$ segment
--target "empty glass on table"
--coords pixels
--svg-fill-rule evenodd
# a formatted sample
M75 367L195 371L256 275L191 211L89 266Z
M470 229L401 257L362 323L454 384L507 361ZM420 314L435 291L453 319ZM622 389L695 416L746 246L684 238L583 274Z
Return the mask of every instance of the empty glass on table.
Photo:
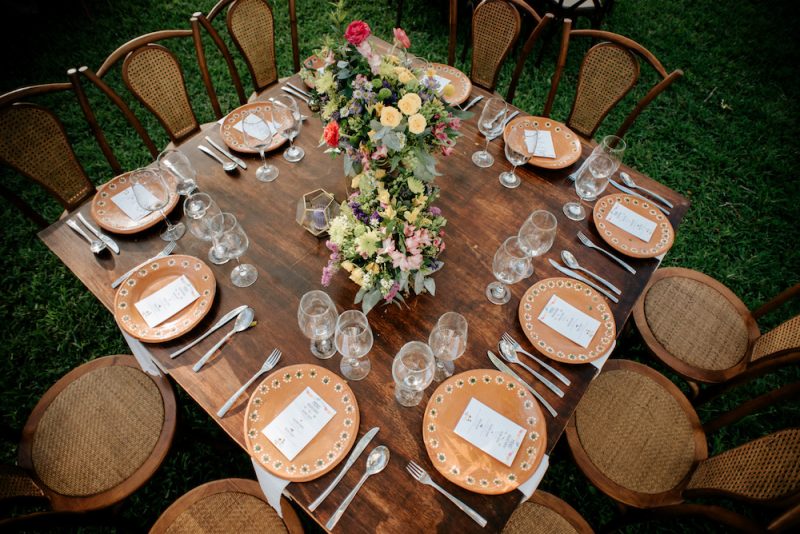
M531 259L544 254L552 247L557 231L557 220L554 214L545 210L535 210L526 220L521 227L518 233L519 244L522 249ZM530 275L532 275L534 270L533 261L531 261Z
M392 372L395 385L395 397L398 403L407 407L417 406L422 399L424 390L428 387L433 380L434 375L435 361L431 348L424 343L417 341L412 341L403 346L394 359L392 367Z
M263 111L257 112L253 111L246 114L242 121L242 128L244 143L247 147L257 151L260 155L262 160L262 164L256 171L256 178L262 182L270 182L275 180L279 174L279 170L275 165L268 163L265 157L265 150L271 146L275 134L273 114L272 111L267 112ZM266 120L260 115L264 112L267 116Z
M160 237L166 241L176 241L184 235L186 227L181 221L172 225L163 209L168 205L172 194L176 194L158 169L142 168L132 172L130 176L134 197L138 205L143 209L150 212L159 211L168 226L161 232Z
M466 319L460 314L455 312L447 312L441 316L429 336L428 344L432 351L436 361L434 380L438 382L452 376L454 369L454 361L462 355L466 349L468 326Z
M534 136L530 138L521 139L516 143L511 142L511 140L507 141L504 148L506 158L513 166L512 170L502 172L499 176L499 180L502 185L507 188L516 188L521 184L521 180L516 174L516 169L519 165L523 165L528 162L535 152L538 136Z
M240 257L245 253L249 246L249 239L234 215L225 211L211 218L211 226L215 247L222 257L237 260L237 266L231 271L231 280L235 287L247 287L253 284L258 276L258 271L253 265L240 263Z
M350 380L361 380L367 376L371 368L370 360L366 356L373 346L373 334L367 318L360 310L348 310L339 315L336 323L335 336L335 344L338 351L343 357L340 364L340 370L343 376Z
M196 172L188 158L183 152L175 149L167 149L160 153L157 159L157 165L162 174L168 173L175 177L177 184L177 193L181 195L190 195L197 187L196 176Z
M599 194L603 192L608 184L608 180L619 166L608 154L599 153L590 155L575 182L575 188L579 198L578 202L568 202L563 207L564 214L571 220L579 221L585 219L586 211L580 201L595 201Z
M210 227L211 218L222 212L208 193L197 192L189 195L184 201L184 213L188 218L187 225L191 234L203 241L213 241L213 233Z
M507 104L502 98L496 97L492 97L487 100L483 108L478 121L478 129L486 138L485 146L483 150L477 151L472 155L472 160L475 165L482 168L487 168L493 165L494 161L493 157L488 151L488 147L491 140L502 134L505 119L508 109Z
M485 293L490 302L499 305L505 304L510 300L511 294L507 286L515 283L527 276L530 269L531 259L521 247L517 236L507 238L500 246L493 257L493 271L496 281L489 284L486 289Z
M297 314L299 327L305 336L311 340L310 350L314 356L320 359L328 359L336 353L334 338L338 314L335 304L326 292L318 290L313 290L304 294L300 301Z
M290 146L283 153L283 157L288 161L293 163L302 160L305 154L304 150L300 147L293 144L295 138L299 135L302 125L301 114L296 100L291 95L281 95L273 98L273 102L276 106L273 115L280 118L277 122L281 125L280 130L280 134L289 141Z

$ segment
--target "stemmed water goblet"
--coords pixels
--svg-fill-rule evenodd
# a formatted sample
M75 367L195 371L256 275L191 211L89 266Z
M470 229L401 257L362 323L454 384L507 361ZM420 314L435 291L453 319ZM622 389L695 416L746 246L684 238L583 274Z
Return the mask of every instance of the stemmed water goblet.
M436 325L429 335L428 343L436 360L436 366L434 376L434 380L438 382L447 378L454 373L454 360L460 357L466 349L468 326L466 319L460 314L453 312L447 312L440 317Z
M273 115L272 111L268 112L269 118L270 119L266 120L258 113L254 111L246 114L241 122L243 135L244 145L259 152L263 164L256 171L256 178L262 182L270 182L275 180L279 174L279 169L273 164L267 162L265 156L266 149L270 147L275 133L273 129Z
M187 225L191 234L203 241L213 241L213 233L210 227L211 219L221 211L210 195L206 193L199 192L188 195L184 202L184 212L189 219Z
M338 316L335 331L335 341L336 349L343 357L340 363L340 370L343 376L350 380L360 380L366 377L370 371L371 367L370 361L366 356L373 346L373 334L367 318L360 310L347 310Z
M528 162L535 152L538 136L535 136L529 139L522 140L521 144L516 144L508 140L505 144L504 150L506 158L513 166L512 170L502 172L499 176L499 180L502 185L507 188L516 188L521 184L521 180L515 173L517 167Z
M304 150L300 147L293 144L294 139L299 135L302 125L301 116L297 102L291 95L282 95L273 98L273 103L276 107L273 111L273 116L281 118L277 121L281 126L280 135L289 140L290 145L283 153L283 157L288 161L293 163L302 160L305 154Z
M157 169L143 168L132 172L130 176L134 197L138 205L143 209L150 212L159 211L167 225L166 229L161 232L160 237L166 241L176 241L184 235L186 227L181 221L173 225L169 220L164 210L168 203L172 194L178 194L173 192L161 173Z
M304 335L311 340L310 349L313 355L320 359L328 359L336 353L334 338L338 314L335 304L326 292L318 290L313 290L304 294L300 301L297 314L299 326Z
M599 153L590 156L575 181L575 188L580 201L566 203L563 207L564 214L571 220L579 221L585 219L586 213L581 201L592 201L597 199L598 195L604 191L610 177L618 167L610 155Z
M410 407L416 406L421 402L424 391L433 381L435 364L435 360L431 348L423 342L413 341L404 345L395 357L392 366L392 372L395 385L395 397L398 403L403 406Z
M510 300L511 294L507 286L515 283L526 277L530 270L531 259L521 247L517 236L508 237L500 246L493 257L493 271L496 281L489 284L486 289L485 293L490 302L499 305L505 304Z
M258 276L258 271L253 265L240 263L240 257L245 253L249 246L249 241L248 237L234 215L225 211L212 218L210 226L214 239L214 246L223 258L237 260L237 266L231 271L231 281L235 287L247 287L253 284Z
M485 146L483 150L477 151L472 155L472 160L475 165L482 168L487 168L493 165L494 161L493 157L488 151L488 147L491 140L497 137L502 133L505 119L508 110L507 103L501 98L497 97L493 97L488 99L482 110L478 123L478 129L486 138Z
M517 235L520 247L531 259L530 276L534 273L533 258L545 254L552 246L556 236L557 222L555 215L548 211L544 210L535 210L526 220L521 227Z
M177 186L176 190L179 195L190 195L197 187L196 176L196 172L187 156L181 151L174 149L168 149L161 152L157 159L157 166L164 176L168 173L176 178Z

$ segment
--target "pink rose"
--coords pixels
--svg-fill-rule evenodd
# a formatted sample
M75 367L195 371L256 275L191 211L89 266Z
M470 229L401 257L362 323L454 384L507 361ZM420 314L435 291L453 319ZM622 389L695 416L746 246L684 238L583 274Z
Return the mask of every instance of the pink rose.
M393 31L395 40L398 46L403 47L401 48L408 49L411 45L410 40L404 30L400 28L394 28Z
M348 42L356 46L357 46L367 39L371 33L370 28L367 23L359 20L351 22L345 32L345 37Z
M441 153L445 156L449 156L453 153L454 149L452 146L442 146L441 149Z
M339 140L339 124L335 121L330 121L326 126L323 132L323 137L328 146L333 147L337 147Z

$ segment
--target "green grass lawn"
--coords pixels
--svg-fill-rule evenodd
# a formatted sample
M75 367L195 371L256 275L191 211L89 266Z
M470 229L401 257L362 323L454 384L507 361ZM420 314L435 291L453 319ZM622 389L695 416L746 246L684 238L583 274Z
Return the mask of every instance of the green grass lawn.
M726 284L752 308L799 280L800 258L796 228L800 219L797 169L799 100L798 49L794 34L795 6L790 1L618 0L604 28L631 37L650 49L669 70L681 67L686 75L648 108L628 134L626 162L688 197L693 202L664 265L699 269ZM0 424L18 432L38 399L59 377L81 363L101 355L129 352L109 313L37 238L35 228L6 201L0 201L0 225L2 229L0 321ZM137 35L165 28L186 28L191 12L211 9L212 0L142 0L135 2L87 0L88 18L78 2L39 2L11 2L18 7L2 18L1 92L27 84L64 81L66 68L87 65L96 69L113 49ZM249 460L185 394L180 393L180 435L161 469L129 502L122 514L137 529L145 529L180 495L203 482L231 476L253 477ZM542 488L566 499L596 527L613 517L614 505L589 483L573 463L564 442L556 450ZM403 18L416 54L444 63L447 53L447 5L445 1L408 0ZM800 421L800 405L795 401L758 413L709 437L710 454L720 452ZM56 98L48 101L64 120L80 159L97 185L113 177L73 101ZM150 155L112 110L96 98L100 120L125 169L149 163ZM533 115L542 110L558 45L552 42L539 69L529 60L514 103ZM698 410L703 421L774 387L800 379L796 366L753 382ZM302 57L309 55L327 28L327 2L298 0ZM389 37L395 16L385 0L361 1L348 1L353 17L366 19L379 36ZM4 168L0 178L49 218L55 221L62 209L42 191ZM196 67L191 42L175 47L187 71L187 79L201 122L213 119ZM293 71L286 0L274 1L279 69L283 77ZM575 46L554 112L555 118L566 118L583 44ZM220 57L210 59L224 109L231 110L238 103ZM707 522L682 520L641 526L630 531L723 530ZM642 360L665 373L665 369L646 356L636 333L623 339L616 356ZM765 320L762 330L800 312L796 302ZM722 503L763 522L771 512L732 503ZM16 445L13 433L3 442L1 462L15 462ZM153 119L144 122L161 146L168 140ZM623 115L614 112L598 135L614 132ZM512 69L506 66L498 90L505 93ZM460 24L461 41L466 40L466 14ZM239 62L246 85L250 79Z

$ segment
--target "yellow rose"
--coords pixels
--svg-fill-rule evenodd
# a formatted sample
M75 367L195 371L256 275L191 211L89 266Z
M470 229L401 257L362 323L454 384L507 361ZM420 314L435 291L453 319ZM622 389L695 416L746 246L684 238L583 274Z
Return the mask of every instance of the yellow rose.
M379 180L386 176L386 171L382 169L377 169L374 173L376 179Z
M398 106L403 113L408 116L416 114L419 110L421 106L421 98L415 93L408 93L402 97L398 103Z
M424 131L427 124L425 119L423 115L419 114L415 114L408 118L408 126L410 132L416 134L420 134Z
M398 79L402 84L406 84L416 79L414 75L409 69L404 69L398 73Z
M351 273L349 278L355 283L362 287L363 284L363 279L364 273L361 268L355 268Z
M443 88L442 95L446 98L450 98L454 96L456 91L455 86L454 88L453 84L449 83Z
M399 125L402 117L401 113L394 107L390 106L384 106L381 112L380 119L381 124L388 127L393 128Z
M341 263L341 267L347 271L348 272L352 272L355 266L352 262L346 260Z
M374 274L378 274L380 270L379 266L376 263L372 262L371 263L367 265L366 270L371 273Z

